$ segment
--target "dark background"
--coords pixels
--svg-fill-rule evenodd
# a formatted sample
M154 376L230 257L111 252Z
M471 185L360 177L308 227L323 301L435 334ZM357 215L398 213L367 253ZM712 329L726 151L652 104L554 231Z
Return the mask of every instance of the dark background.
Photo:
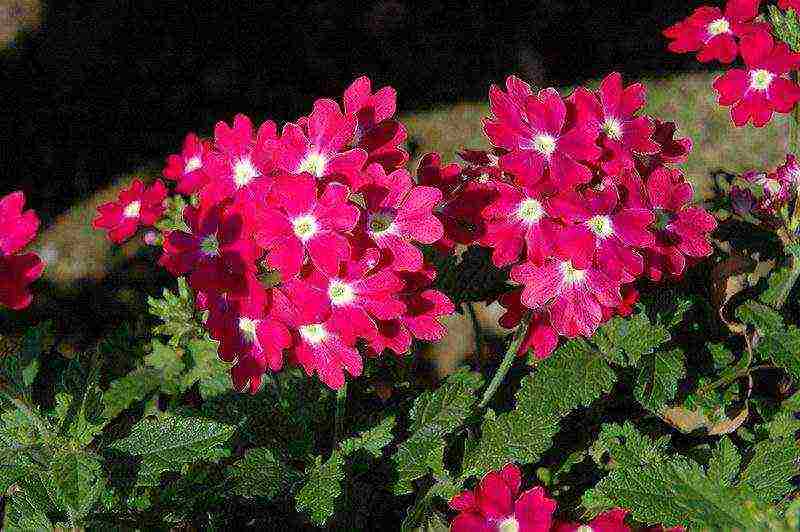
M691 0L567 0L466 2L383 0L371 2L320 0L305 2L248 2L137 0L109 0L97 2L49 2L42 6L37 27L18 36L0 55L0 117L3 139L0 148L1 194L21 187L46 222L114 177L149 161L158 161L177 149L189 129L208 134L216 121L242 111L257 119L287 120L306 113L316 96L338 96L355 76L367 73L377 86L392 84L399 92L399 110L404 113L463 100L485 100L489 85L514 72L538 84L567 85L620 69L628 79L702 68L691 55L679 56L668 52L660 30L687 15L702 2Z

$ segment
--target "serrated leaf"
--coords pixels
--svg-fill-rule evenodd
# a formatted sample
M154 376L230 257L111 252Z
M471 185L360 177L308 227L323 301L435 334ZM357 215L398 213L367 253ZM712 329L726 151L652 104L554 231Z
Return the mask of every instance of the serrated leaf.
M161 389L166 392L175 394L181 391L179 378L181 374L185 369L185 365L181 359L182 353L175 348L166 345L155 339L152 339L152 352L145 357L145 363L149 366L161 371L162 380L161 385Z
M227 476L233 483L233 492L244 497L262 497L270 499L274 498L288 490L289 487L299 479L299 473L283 461L276 457L272 450L265 448L249 449L242 458L227 469Z
M731 486L739 471L741 457L737 449L731 441L729 437L723 436L719 441L713 451L707 469L707 476L712 480L717 482L721 485L727 486Z
M313 522L319 526L323 526L333 515L335 508L335 502L342 492L341 482L344 478L344 458L338 451L334 451L329 459L323 464L318 457L317 463L309 473L307 482L296 495L296 503L297 511L307 513Z
M6 506L3 530L12 531L28 532L33 531L52 530L53 526L47 516L45 508L40 507L40 502L33 493L31 494L23 487L10 496Z
M800 473L800 447L793 437L764 441L755 445L753 457L743 472L739 480L739 485L748 487L758 499L768 503L783 496L792 491L793 487L791 480Z
M741 321L757 328L763 334L780 329L783 325L783 319L780 314L771 308L755 301L748 301L740 305L736 310L736 317Z
M357 436L346 440L341 443L340 448L343 456L347 456L359 450L363 450L369 453L376 458L380 458L384 448L392 442L393 438L392 430L395 425L395 419L392 415L384 419L376 426L368 430L361 433Z
M217 343L209 339L195 339L188 342L188 350L191 356L191 364L186 373L181 376L180 383L180 387L182 391L187 389L194 385L198 381L211 379L216 376L221 375L228 377L229 366L219 359L217 352Z
M734 362L734 355L728 348L721 344L707 344L707 347L712 357L715 369L720 370L729 366Z
M760 338L755 351L761 358L770 359L778 366L785 368L794 379L800 379L800 329L792 325L788 325L779 330L774 330L768 333L762 338Z
M674 399L678 386L678 381L686 375L685 362L685 356L682 350L677 348L669 351L658 351L647 357L638 375L635 386L634 395L643 407L654 412L659 412L666 404Z
M653 352L656 348L670 339L670 335L666 328L660 325L652 324L645 313L641 312L631 317L627 318L616 317L602 326L592 340L597 344L601 352L614 362L621 365L635 365L641 357Z
M83 403L76 404L74 399L71 395L64 393L56 395L55 415L57 424L63 426L66 419L70 416L66 435L80 447L84 447L90 444L95 436L101 432L105 423L92 423L87 420L85 415Z
M450 376L446 383L433 392L426 392L419 396L415 402L410 414L412 421L410 430L412 434L405 442L401 443L392 458L399 474L394 488L396 494L409 493L412 489L412 482L422 477L430 471L442 470L444 465L437 460L444 448L443 440L446 435L457 429L471 412L478 399L477 390L482 386L482 378L479 374L462 371Z
M769 19L776 37L787 44L794 52L800 52L800 24L796 13L791 9L782 12L777 6L771 5L768 7L769 15Z
M148 306L151 314L160 319L163 323L153 328L153 333L168 336L168 345L175 347L184 345L193 338L202 338L204 334L200 315L195 306L195 299L193 293L184 277L179 277L177 283L179 289L175 292L165 288L161 298L148 297Z
M67 450L59 452L55 455L51 464L51 473L59 492L61 502L68 507L73 518L81 518L88 513L102 490L104 482L100 460L96 457L85 452Z
M143 419L136 424L128 437L113 442L108 448L142 459L138 476L138 484L144 486L154 486L158 484L160 474L166 471L180 471L183 465L203 460L208 461L217 461L226 454L221 445L230 438L234 430L232 426L201 418L190 418L173 415L166 415L159 418Z
M114 418L132 405L142 400L161 386L161 371L153 368L138 368L125 376L112 382L103 395L104 415L109 420Z

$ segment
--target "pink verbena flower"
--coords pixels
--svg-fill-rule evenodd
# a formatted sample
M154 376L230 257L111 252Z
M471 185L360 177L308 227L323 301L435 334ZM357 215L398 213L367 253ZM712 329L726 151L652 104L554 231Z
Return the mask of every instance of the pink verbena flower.
M558 335L551 326L549 318L546 312L535 312L530 315L528 329L526 336L517 352L518 356L525 356L529 351L533 351L534 356L538 359L543 359L547 357L554 351L558 344ZM506 329L515 329L531 311L522 304L520 299L522 292L521 288L502 295L498 300L499 304L507 310L499 319L499 324Z
M367 157L367 152L359 148L346 149L353 141L358 120L356 116L343 114L338 104L331 99L319 99L314 104L312 111L304 125L296 123L288 123L284 126L280 139L276 162L278 168L291 174L298 174L306 172L317 178L328 181L337 180L357 189L360 184L359 177Z
M359 209L348 201L349 188L341 183L328 183L319 194L319 185L313 176L305 172L296 176L282 176L277 178L272 191L273 204L253 204L256 214L255 239L261 248L267 251L266 263L272 268L279 270L284 280L297 276L308 256L313 263L327 271L336 271L340 262L350 259L350 246L344 233L354 229L359 217Z
M360 376L363 368L363 362L353 342L349 341L336 332L334 323L330 322L331 312L324 295L310 285L299 280L294 279L285 283L274 293L276 300L276 315L294 331L294 358L304 369L309 376L316 373L321 381L333 389L338 389L345 383L345 371L354 377Z
M494 116L484 121L484 131L493 145L510 151L499 159L501 168L515 175L521 183L533 185L546 178L558 187L571 187L591 180L592 172L584 163L594 161L600 156L600 150L595 144L599 131L590 124L567 122L567 106L557 91L551 88L540 91L536 96L528 96L522 107L517 98L493 86L490 91L490 108Z
M610 174L615 174L625 168L633 168L634 164L633 153L646 154L656 154L659 150L659 146L652 138L656 126L648 116L636 116L646 104L646 89L642 84L637 83L624 88L621 74L615 72L608 75L601 83L598 91L594 93L582 87L578 88L570 98L574 103L578 114L578 121L591 124L593 129L599 129L603 133L601 141L604 151L601 161L603 170Z
M400 271L418 271L424 266L422 251L413 243L433 244L443 237L444 231L441 221L434 215L433 209L442 199L442 192L436 188L425 186L415 186L409 173L403 169L397 170L387 175L380 165L374 164L367 169L366 176L368 183L362 187L366 208L361 217L360 226L361 232L383 250L391 255L391 268Z
M649 209L632 207L621 204L616 187L610 179L603 190L588 189L582 194L578 193L562 194L552 199L560 212L567 213L567 221L575 224L567 227L559 234L559 243L572 249L573 265L581 269L591 264L595 258L602 269L613 279L619 279L624 283L632 282L643 272L643 257L635 249L648 247L654 244L654 237L647 227L654 221L654 215Z
M184 211L184 219L191 232L173 231L166 234L163 245L164 253L158 262L175 276L188 275L189 282L193 289L211 292L231 292L236 295L241 296L247 293L246 273L256 271L257 248L250 235L241 214L233 209L219 205L209 208L202 208L187 207Z
M664 35L671 40L668 49L677 53L698 52L697 59L702 62L717 60L723 63L730 63L736 59L738 50L735 36L741 36L753 30L753 25L749 23L757 16L760 0L728 0L724 13L719 8L706 6L698 7L690 17L664 30Z
M522 304L533 310L549 310L550 318L554 330L563 336L571 338L579 336L589 337L595 332L603 319L603 306L614 307L620 303L620 281L611 277L593 263L577 266L575 260L582 261L586 255L584 250L561 246L560 257L548 257L540 266L530 261L513 267L511 271L511 280L524 285L521 297Z
M493 471L485 475L476 488L471 491L465 491L451 499L448 505L459 513L451 523L451 532L491 532L495 531L538 532L549 532L553 520L552 516L556 508L556 502L546 496L543 488L535 487L520 494L521 482L521 472L514 464L509 464L499 471Z
M370 78L363 76L354 81L344 92L344 107L346 115L356 117L356 128L352 144L369 154L365 164L379 163L388 173L405 165L409 157L407 152L400 147L406 139L407 133L403 124L394 119L396 108L396 91L391 87L384 87L373 93Z
M98 213L92 223L93 228L108 231L108 239L115 243L121 243L127 240L135 234L139 226L152 226L161 216L165 210L164 201L168 191L160 180L155 181L150 187L146 187L140 179L134 179L129 188L122 190L116 201L105 203L97 208Z
M551 532L631 532L632 529L628 526L624 522L628 512L623 509L617 508L605 512L592 519L588 524L584 525L580 523L568 522L557 522Z
M39 219L33 210L24 211L25 198L23 192L17 191L0 198L0 305L15 310L20 310L30 305L32 298L28 286L40 277L45 265L36 253L19 253L34 239L39 227Z
M493 248L492 261L496 266L503 267L526 258L536 263L540 263L551 254L554 248L555 236L560 225L551 217L551 209L548 200L544 198L541 189L530 187L523 188L499 182L495 186L497 193L495 200L482 210L482 216L485 222L485 232L480 240L481 245Z
M292 338L287 328L271 314L272 300L272 292L264 289L253 274L247 274L246 281L247 291L244 297L234 298L227 295L213 292L206 295L206 305L209 311L209 316L206 323L211 338L220 342L218 352L221 359L234 364L231 370L232 381L235 389L241 390L247 387L252 394L259 389L263 375L267 369L276 372L283 368L283 351L291 346Z
M181 153L168 156L166 165L162 172L164 177L177 182L176 192L189 195L199 191L207 183L209 178L204 169L204 163L211 148L210 143L202 140L194 133L189 133L185 138Z
M651 279L658 281L666 274L674 276L682 275L686 266L687 258L702 258L710 255L714 251L709 242L709 233L715 229L717 224L713 216L701 207L692 205L693 190L691 184L687 182L680 170L660 167L647 177L645 184L645 191L642 205L655 211L655 221L652 228L655 235L655 243L645 251L645 271ZM631 197L633 204L641 200Z
M733 69L716 79L713 85L719 96L718 101L721 106L731 106L731 117L736 126L741 127L751 120L754 126L761 127L770 121L774 112L789 113L800 99L800 86L785 77L788 72L796 68L800 62L800 55L793 53L785 43L775 43L771 35L763 31L757 31L742 37L741 50L747 69Z

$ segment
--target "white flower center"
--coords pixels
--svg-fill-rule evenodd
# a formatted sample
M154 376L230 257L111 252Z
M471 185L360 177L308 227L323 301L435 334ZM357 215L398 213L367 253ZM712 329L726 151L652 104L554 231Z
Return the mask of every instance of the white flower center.
M563 277L564 284L573 284L581 282L585 277L585 270L579 270L574 267L570 261L566 261L561 263L561 269Z
M303 159L298 168L297 173L307 172L317 177L324 177L327 164L327 159L319 153L315 152L311 152Z
M216 257L220 256L219 242L217 238L216 234L210 234L205 237L201 243L200 248L202 253L209 257Z
M248 343L252 343L255 341L257 334L257 329L258 321L245 317L239 317L239 328L244 338Z
M750 87L755 90L764 91L769 88L774 78L774 74L767 70L763 69L759 69L750 71Z
M607 238L614 233L611 220L609 216L598 215L589 219L586 223L587 225L594 234L601 239Z
M615 140L621 140L623 133L622 126L619 120L612 117L608 117L605 121L602 126L602 130L610 139Z
M185 164L184 171L187 174L193 171L200 169L202 166L202 159L198 156L194 156L187 160Z
M235 162L233 166L233 176L234 182L237 188L241 188L248 185L252 180L260 175L259 171L248 157L243 157Z
M351 303L355 298L355 292L351 286L339 280L332 280L329 285L328 293L331 303L336 306L342 306Z
M498 532L519 532L519 523L514 516L510 516L505 519L497 525Z
M587 525L581 525L581 526L577 528L575 532L594 532L594 530L591 526Z
M129 218L136 218L140 215L141 204L138 200L130 203L126 206L123 212L124 217Z
M521 219L530 224L537 223L545 214L544 208L540 202L531 198L527 198L520 203L517 210L517 216Z
M368 222L369 229L372 233L380 235L388 232L392 230L395 216L394 212L388 211L381 211L370 214Z
M316 345L323 341L327 338L328 334L323 325L318 323L316 324L306 325L299 327L299 332L302 338L307 342L313 345Z
M312 238L317 232L319 228L316 220L311 214L298 217L292 220L293 229L296 236L304 242L305 242Z
M707 29L709 35L713 37L722 34L730 32L730 24L728 20L724 18L720 18L715 20L708 24Z
M533 140L533 146L535 150L546 156L552 155L556 149L556 140L553 136L546 134L541 134L536 136Z

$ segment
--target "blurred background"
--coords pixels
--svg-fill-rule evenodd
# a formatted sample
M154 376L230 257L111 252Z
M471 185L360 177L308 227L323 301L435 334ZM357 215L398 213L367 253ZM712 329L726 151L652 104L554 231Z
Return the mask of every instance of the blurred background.
M315 97L338 97L355 77L367 74L377 87L390 84L398 90L398 109L409 130L409 149L414 157L436 149L451 157L460 146L482 147L481 118L485 116L488 87L514 73L538 86L570 87L582 83L592 84L614 69L624 73L626 81L644 80L649 90L648 113L678 123L682 135L692 137L696 147L685 169L701 194L708 189L709 173L719 168L736 171L777 165L785 154L785 119L774 120L765 131L732 128L727 110L717 107L710 84L719 65L700 65L692 55L670 54L661 30L687 16L703 2L696 0L495 0L491 2L384 0L365 1L317 0L293 2L193 0L188 2L156 0L51 1L41 0L0 0L0 195L21 188L43 220L43 231L34 247L49 263L40 293L62 298L59 304L75 306L75 321L109 320L110 308L139 313L142 291L155 292L158 269L136 239L123 247L112 246L89 225L98 203L111 200L132 176L158 177L165 157L178 150L187 131L208 135L216 122L243 111L255 120L290 120L308 112ZM37 297L43 315L49 300Z

